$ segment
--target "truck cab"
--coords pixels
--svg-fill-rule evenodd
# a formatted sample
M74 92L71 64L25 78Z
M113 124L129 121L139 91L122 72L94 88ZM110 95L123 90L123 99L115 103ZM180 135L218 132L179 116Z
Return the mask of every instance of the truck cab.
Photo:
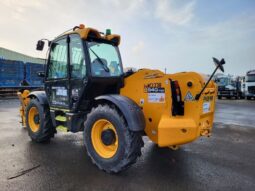
M245 95L246 99L248 99L249 100L253 98L254 100L255 98L255 70L250 70L252 71L248 71L245 78Z
M218 87L218 99L221 99L222 97L229 98L229 99L232 98L238 99L243 97L244 96L242 90L242 84L240 78L238 77L235 78L235 77L228 75L220 75L215 78L215 82L217 83Z

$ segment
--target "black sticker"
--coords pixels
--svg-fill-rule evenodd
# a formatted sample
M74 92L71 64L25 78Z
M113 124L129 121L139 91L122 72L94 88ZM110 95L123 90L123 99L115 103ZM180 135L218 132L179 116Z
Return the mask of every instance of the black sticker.
M144 87L144 92L147 93L165 93L165 88L163 88L161 87L161 83L148 83L150 84L145 84Z
M147 93L165 93L165 89L163 88L147 88Z

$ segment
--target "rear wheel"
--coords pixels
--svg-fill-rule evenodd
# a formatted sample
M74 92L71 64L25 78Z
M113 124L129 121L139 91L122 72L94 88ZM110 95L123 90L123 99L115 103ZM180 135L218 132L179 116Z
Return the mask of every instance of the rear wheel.
M141 148L143 145L143 141L140 133L130 131L127 126L122 115L118 113L116 109L111 108L107 105L100 105L97 107L92 109L91 113L87 117L85 124L84 135L84 140L88 155L89 155L93 163L97 165L100 169L105 171L109 173L116 173L126 169L134 163L141 154Z
M31 99L29 103L26 108L26 124L28 129L28 133L32 140L38 142L44 142L50 140L50 138L54 137L54 134L56 131L52 123L50 116L50 112L48 107L44 105L41 105L37 99Z

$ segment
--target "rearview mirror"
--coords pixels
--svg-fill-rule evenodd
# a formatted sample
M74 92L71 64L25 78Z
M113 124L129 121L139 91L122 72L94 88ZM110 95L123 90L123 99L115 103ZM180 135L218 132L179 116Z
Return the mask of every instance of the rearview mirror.
M45 72L43 71L39 71L38 73L37 71L37 76L40 77L45 77Z
M41 51L43 50L45 42L41 40L40 39L37 43L36 50Z
M219 68L224 74L224 69L223 65L225 64L225 60L223 59L222 58L220 62L218 59L217 59L213 57L213 60L217 68Z

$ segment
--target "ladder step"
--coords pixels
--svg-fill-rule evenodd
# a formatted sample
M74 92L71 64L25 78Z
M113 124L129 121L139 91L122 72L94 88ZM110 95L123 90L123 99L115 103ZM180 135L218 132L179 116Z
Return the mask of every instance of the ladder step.
M58 115L58 117L57 115L55 119L58 121L62 122L66 122L67 120L65 116Z
M68 132L68 128L62 125L60 125L56 127L57 130L63 132Z

